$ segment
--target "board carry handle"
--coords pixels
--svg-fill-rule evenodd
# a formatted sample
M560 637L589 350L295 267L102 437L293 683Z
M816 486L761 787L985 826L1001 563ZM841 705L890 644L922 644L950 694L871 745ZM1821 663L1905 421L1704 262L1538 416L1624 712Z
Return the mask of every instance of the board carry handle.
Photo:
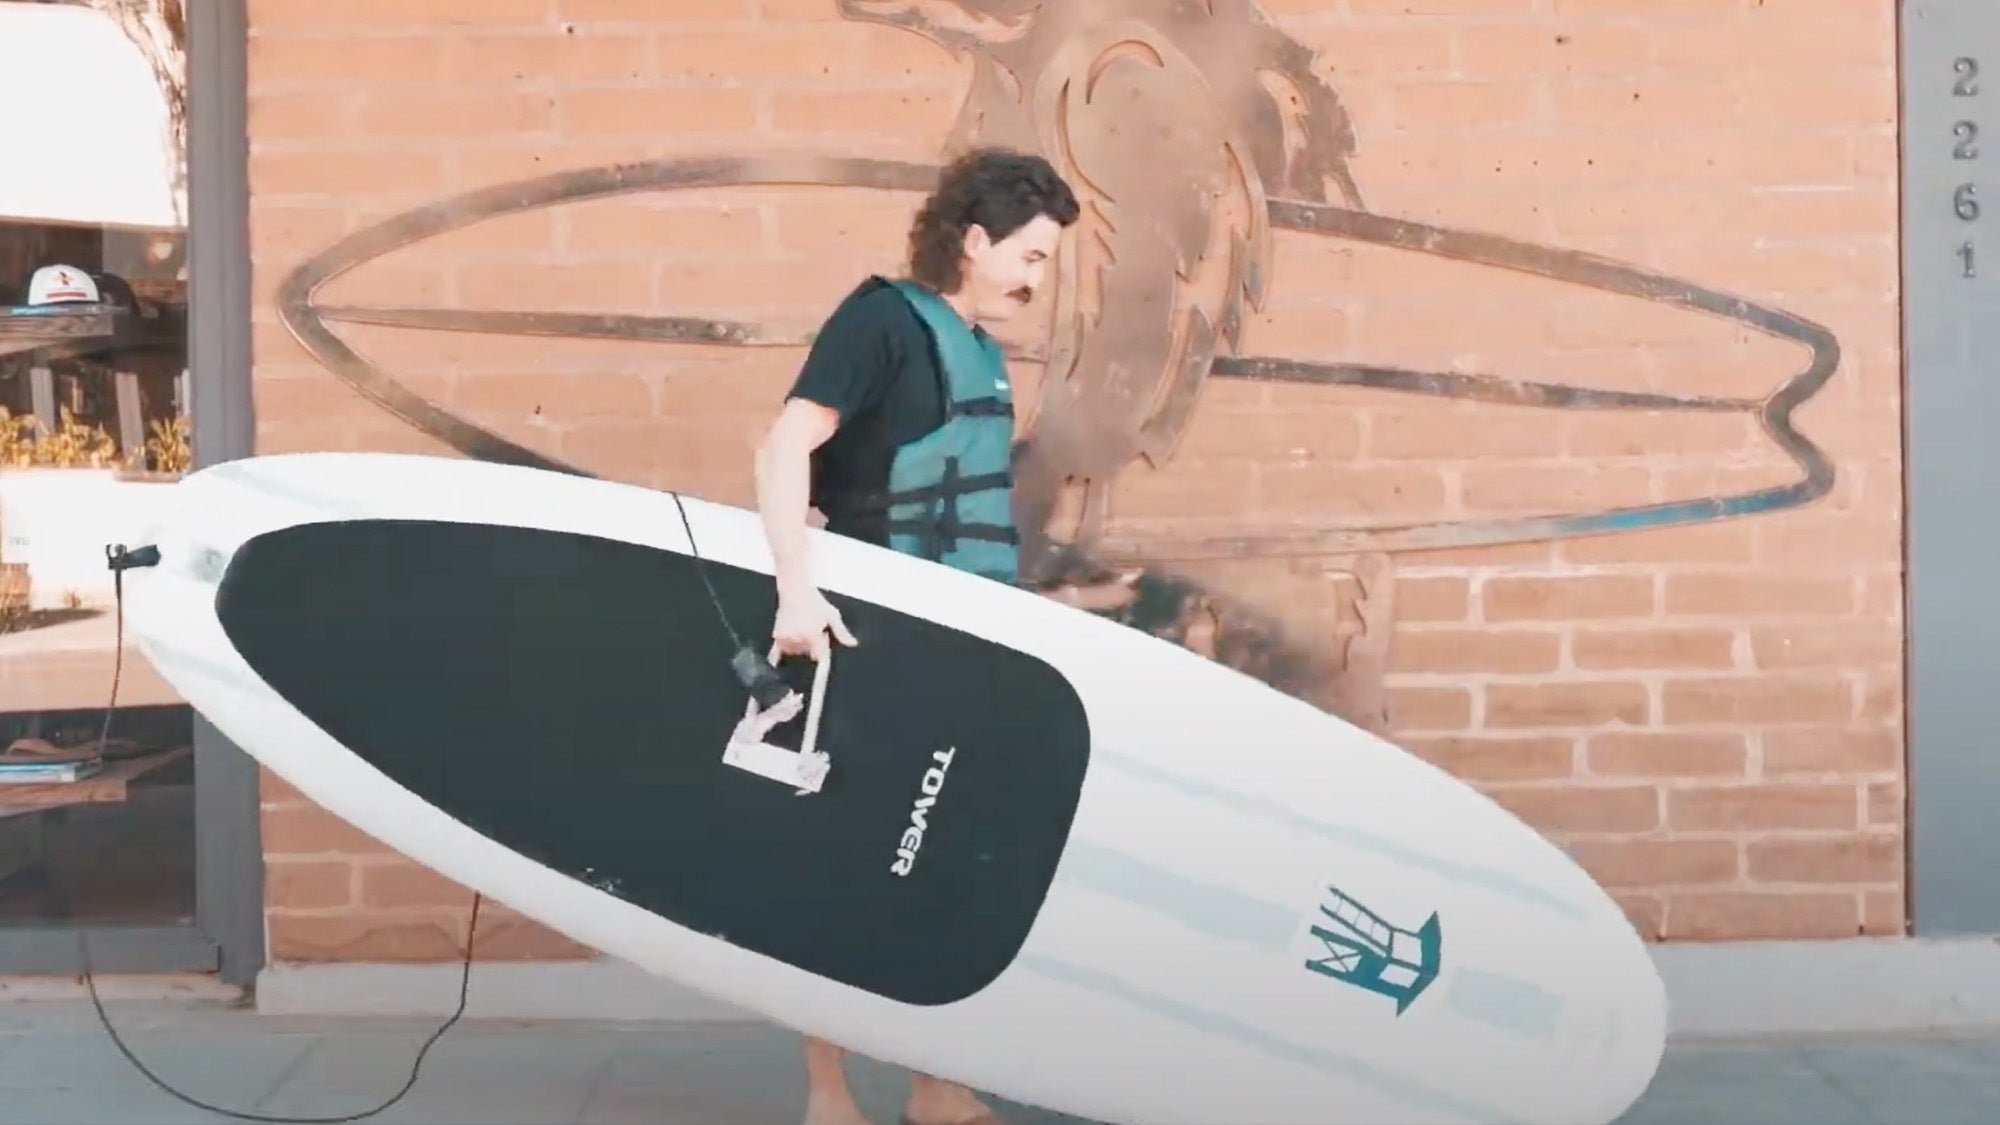
M817 751L817 741L831 662L831 645L826 655L816 661L814 681L807 703L807 712L801 748L797 752L769 744L763 736L773 727L788 721L798 713L798 693L788 690L780 700L761 712L756 694L746 701L744 714L731 735L723 754L724 763L793 787L797 796L818 793L831 766L828 756ZM780 654L775 645L765 659L774 670Z
M823 702L830 669L834 645L829 643L824 655L816 661L814 680L808 702L807 718L800 753L808 756L815 753ZM780 655L775 645L767 658L775 669Z

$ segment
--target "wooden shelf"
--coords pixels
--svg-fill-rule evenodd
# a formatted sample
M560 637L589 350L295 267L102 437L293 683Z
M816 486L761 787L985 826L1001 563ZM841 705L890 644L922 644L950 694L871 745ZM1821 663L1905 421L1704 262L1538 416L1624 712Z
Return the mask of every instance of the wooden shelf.
M112 762L96 775L79 781L29 784L0 784L0 819L27 812L82 805L115 804L125 802L132 781L179 761L191 754L191 748L182 747L148 753Z

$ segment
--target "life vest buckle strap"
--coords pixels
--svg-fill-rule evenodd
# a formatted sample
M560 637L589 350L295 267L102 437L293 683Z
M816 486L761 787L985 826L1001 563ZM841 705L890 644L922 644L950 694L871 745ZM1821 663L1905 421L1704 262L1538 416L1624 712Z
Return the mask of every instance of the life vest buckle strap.
M1011 405L1003 399L991 396L955 401L947 404L947 410L950 415L961 417L1011 417Z
M973 493L1010 488L1013 482L1011 469L971 476L949 477L937 484L926 485L884 493L880 492L846 496L821 507L829 514L839 513L878 512L899 504L942 500Z
M1001 543L1018 546L1020 538L1017 529L1007 525L962 521L955 519L927 520L916 519L890 521L886 529L894 534L922 535L927 528L948 526L951 533L958 538Z
M890 520L886 529L889 533L911 535L919 540L921 557L936 561L959 545L959 540L974 540L1019 546L1019 532L1012 526L962 521L953 514L946 514L934 519Z

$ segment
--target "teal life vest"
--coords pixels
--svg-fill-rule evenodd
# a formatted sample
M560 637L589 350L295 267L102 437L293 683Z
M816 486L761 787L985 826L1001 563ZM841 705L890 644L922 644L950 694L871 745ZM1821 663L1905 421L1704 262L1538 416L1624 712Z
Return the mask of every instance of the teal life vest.
M937 293L910 281L892 281L929 331L942 377L944 421L936 430L896 448L884 494L852 500L841 507L886 508L888 544L892 549L1014 585L1018 577L1018 535L1012 518L1013 399L1002 349L988 334L967 324Z

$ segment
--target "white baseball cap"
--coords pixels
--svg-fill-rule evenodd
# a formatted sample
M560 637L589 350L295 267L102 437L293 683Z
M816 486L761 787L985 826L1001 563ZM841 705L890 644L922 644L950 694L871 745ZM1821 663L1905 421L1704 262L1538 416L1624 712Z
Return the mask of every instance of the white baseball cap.
M69 265L55 264L40 268L33 274L28 287L26 304L30 306L69 303L99 304L101 300L98 284L88 272Z

